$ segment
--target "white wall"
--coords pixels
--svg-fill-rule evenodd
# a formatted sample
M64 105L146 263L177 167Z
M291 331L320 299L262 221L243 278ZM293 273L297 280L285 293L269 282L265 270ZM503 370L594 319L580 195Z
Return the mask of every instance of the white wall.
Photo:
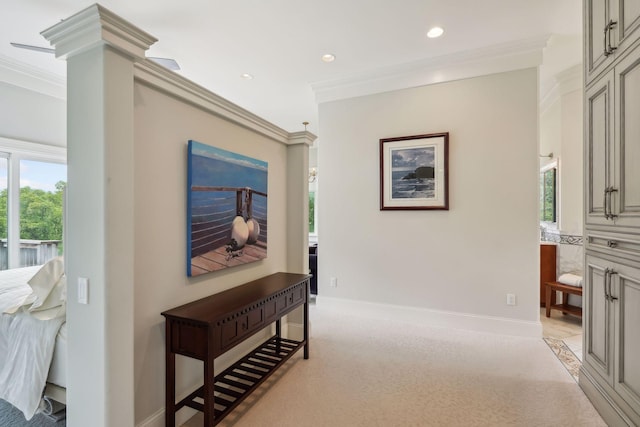
M321 143L318 162L321 173L320 231L319 298L323 296L424 308L433 310L538 322L538 286L538 137L537 72L534 68L326 103L319 105ZM450 211L379 211L379 138L434 133L450 132ZM517 294L517 306L506 306L506 293ZM337 288L329 287L329 277L338 277Z
M545 155L553 152L553 159L541 158L540 163L541 167L553 162L558 162L559 180L559 229L566 234L582 235L582 203L583 197L582 186L583 165L582 158L582 91L578 89L562 94L541 113L540 124L540 154Z
M576 90L562 96L561 102L562 122L562 141L560 149L561 168L560 175L561 180L560 195L560 207L561 217L560 229L564 232L569 234L582 235L583 227L583 137L582 131L583 127L582 90Z
M66 104L64 100L2 82L0 82L0 137L40 143L57 146L66 146Z
M583 233L583 108L581 67L573 67L560 73L556 84L549 97L552 101L546 102L540 118L540 154L554 153L554 159L541 158L541 167L553 161L558 163L558 235L580 237ZM557 275L582 270L584 251L582 245L575 244L559 243L557 247ZM582 306L581 296L569 295L569 302L574 305Z

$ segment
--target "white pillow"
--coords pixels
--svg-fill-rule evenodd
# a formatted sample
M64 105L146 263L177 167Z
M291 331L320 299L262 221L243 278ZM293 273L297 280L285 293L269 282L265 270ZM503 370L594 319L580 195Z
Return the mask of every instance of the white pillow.
M45 263L42 267L28 282L33 291L32 296L35 295L35 299L29 310L32 311L43 305L51 292L57 285L64 273L64 263L62 257L56 257Z
M60 306L65 302L66 298L66 277L64 274L58 281L53 288L47 297L40 305L32 304L30 308L29 307L29 312L39 312L51 309Z

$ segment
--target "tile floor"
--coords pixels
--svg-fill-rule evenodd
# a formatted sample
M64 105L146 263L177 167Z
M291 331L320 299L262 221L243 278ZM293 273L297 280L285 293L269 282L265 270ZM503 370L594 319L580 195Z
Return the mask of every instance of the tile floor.
M560 312L556 310L551 310L551 317L547 319L544 308L540 308L540 317L543 328L543 337L548 338L553 338L563 340L565 344L569 347L579 360L582 360L582 320L576 316L570 315L564 315Z

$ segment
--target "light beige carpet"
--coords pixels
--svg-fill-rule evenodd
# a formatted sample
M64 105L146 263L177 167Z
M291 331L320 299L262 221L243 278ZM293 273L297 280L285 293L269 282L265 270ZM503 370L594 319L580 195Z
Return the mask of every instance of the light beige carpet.
M542 339L522 338L458 330L423 327L387 319L371 318L364 314L341 312L325 306L320 302L309 311L312 324L310 360L303 360L301 351L219 425L228 427L344 426L604 426L604 423L572 377ZM200 414L189 421L188 426L202 426L203 419Z

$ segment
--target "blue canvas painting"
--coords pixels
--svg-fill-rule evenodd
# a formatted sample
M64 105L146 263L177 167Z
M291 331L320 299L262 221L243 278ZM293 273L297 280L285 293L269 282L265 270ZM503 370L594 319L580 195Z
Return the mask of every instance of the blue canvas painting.
M267 203L268 163L263 161L190 140L188 146L187 254L187 276L195 276L261 260L267 257Z

